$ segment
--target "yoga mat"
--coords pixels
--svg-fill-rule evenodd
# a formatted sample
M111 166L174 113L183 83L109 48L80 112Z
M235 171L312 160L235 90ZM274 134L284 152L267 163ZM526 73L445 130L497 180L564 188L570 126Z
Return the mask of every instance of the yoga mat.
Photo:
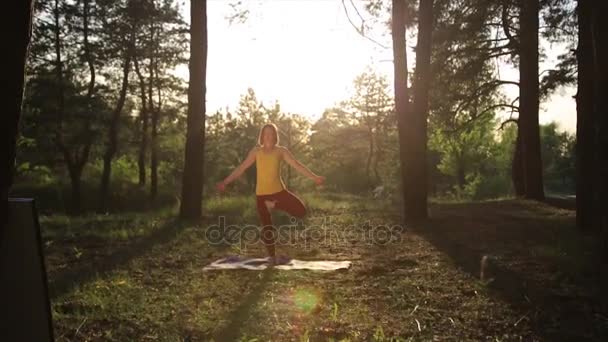
M340 261L318 260L307 261L288 258L286 257L279 257L279 263L271 267L280 270L292 270L303 269L325 271L330 271L342 269L348 269L351 265L351 261ZM204 271L216 270L235 269L263 270L269 267L268 262L269 258L257 258L238 256L229 256L215 261L203 268Z

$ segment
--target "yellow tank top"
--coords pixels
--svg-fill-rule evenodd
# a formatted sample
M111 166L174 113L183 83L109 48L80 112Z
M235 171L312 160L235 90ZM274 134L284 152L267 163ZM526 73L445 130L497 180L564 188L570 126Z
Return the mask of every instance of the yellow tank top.
M286 188L281 177L280 171L281 159L279 148L275 146L271 152L266 152L261 146L256 153L256 195L263 195L276 193L281 191Z

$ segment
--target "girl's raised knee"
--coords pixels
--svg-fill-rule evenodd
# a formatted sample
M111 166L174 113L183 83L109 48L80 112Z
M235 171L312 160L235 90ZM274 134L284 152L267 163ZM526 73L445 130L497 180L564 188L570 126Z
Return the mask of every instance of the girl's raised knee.
M299 217L297 218L301 218L307 215L307 210L305 206L303 206L299 208L294 216Z

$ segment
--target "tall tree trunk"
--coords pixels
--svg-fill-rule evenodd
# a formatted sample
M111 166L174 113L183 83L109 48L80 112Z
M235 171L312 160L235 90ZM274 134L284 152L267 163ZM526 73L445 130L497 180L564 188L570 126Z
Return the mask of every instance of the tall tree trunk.
M513 151L513 155L511 163L511 178L514 189L515 195L520 198L525 197L526 191L524 176L523 150L522 135L522 130L519 119L517 122L517 131L516 139ZM520 54L521 48L521 44L519 36L510 25L509 14L510 8L514 3L510 0L502 0L501 9L501 26L509 45L515 53ZM521 92L521 82L516 82L520 92ZM521 100L518 109L518 113L521 108Z
M150 179L151 177L150 189L151 197L157 185L157 176L156 172L157 168L156 139L156 126L157 116L153 98L155 84L157 81L155 77L157 61L155 54L155 51L152 51L148 68L149 76L148 96L149 102L148 101L151 120L152 130L150 140ZM155 33L157 33L154 23L152 23L150 30L150 41L152 45L160 44L155 40ZM160 102L157 106L160 107ZM156 35L157 38L160 35Z
M57 85L57 117L58 127L56 140L62 151L66 150L63 139L63 120L65 105L63 71L63 64L61 50L60 23L59 0L55 0L54 5L54 32L55 66L55 74ZM64 151L65 161L69 163L70 155Z
M593 13L592 3L588 0L579 0L577 5L578 27L578 39L577 56L578 70L577 83L578 89L576 97L577 110L576 145L576 212L578 229L585 231L591 230L593 219L593 183L594 157L594 135L593 110L594 106L593 85L594 72L593 67L592 17Z
M408 117L409 103L408 75L406 41L406 7L405 0L392 0L392 16L391 29L393 49L394 71L394 81L395 115L397 115L399 143L399 150L401 174L401 185L403 197L403 218L406 222L409 218L409 198L408 194L410 190L409 186L410 184L407 172L409 151L408 150L408 128L409 124L407 121Z
M73 165L69 165L68 168L71 184L71 200L75 205L70 208L70 214L76 215L80 213L82 208L80 204L82 199L81 196L81 180L82 172L83 168Z
M539 37L539 0L520 0L521 7L520 22L520 40L521 44L520 53L520 92L519 131L521 136L524 173L525 197L537 200L544 200L543 174L540 141L539 112Z
M55 74L57 85L57 121L58 125L56 133L56 144L63 157L67 167L70 178L71 186L71 195L70 204L68 210L70 214L76 215L82 213L81 188L81 182L80 178L88 160L91 147L93 143L93 135L91 129L91 116L88 112L83 123L83 128L85 139L82 143L82 149L76 146L72 146L64 140L63 129L65 106L64 79L61 41L60 32L60 0L55 0L53 13L54 25ZM84 0L83 5L83 52L89 68L90 77L87 89L87 111L92 111L91 105L95 87L95 68L92 56L90 50L89 37L89 0Z
M132 55L132 51L129 48L125 50L125 59L123 63L123 74L121 87L118 101L112 115L109 128L108 140L103 158L103 166L102 177L100 187L100 196L99 209L102 213L108 210L107 206L109 198L112 161L118 149L118 133L120 117L126 98L128 83L128 79Z
M55 141L58 148L62 155L70 176L72 190L72 194L68 211L71 215L81 213L80 188L79 184L75 184L73 175L78 173L76 169L77 160L75 161L67 145L64 140L63 129L65 106L64 81L60 31L60 4L59 0L55 0L53 13L54 25L54 39L55 61L55 76L57 84L57 105L56 109L57 119L57 129L55 133Z
M139 179L138 184L143 187L146 183L146 158L148 142L148 109L147 102L145 81L139 67L138 59L134 56L133 61L134 65L134 69L138 78L138 81L140 89L140 98L142 105L140 112L141 129L140 133L141 137L138 154L138 171Z
M150 187L150 195L152 199L156 198L158 190L158 125L159 111L155 110L152 114L151 144L151 159L150 166L151 170L150 174L151 178Z
M14 169L16 158L16 143L19 133L19 123L22 111L22 107L25 79L25 69L29 51L32 29L33 0L24 1L18 2L16 11L12 11L10 15L5 19L9 23L5 26L10 30L11 34L5 36L9 40L4 42L9 60L5 67L6 79L5 86L7 87L2 93L2 102L5 106L7 112L4 126L8 140L7 162L4 176L0 177L0 183L2 188L3 200L3 212L8 213L8 198L10 190L14 180ZM0 239L4 238L4 232L7 222L7 215L3 218L2 225L2 231L0 231Z
M81 179L84 168L88 161L90 152L94 139L94 135L91 126L91 120L93 109L92 104L95 91L96 73L93 56L92 57L89 40L89 21L90 17L89 8L89 0L83 0L83 46L84 54L89 70L89 82L87 90L87 107L88 112L84 121L83 128L85 135L82 149L75 149L73 164L70 168L69 172L72 185L72 192L73 214L80 214L82 210Z
M158 154L159 150L158 141L158 132L159 118L162 104L160 82L159 84L158 63L155 59L154 67L155 77L157 89L158 99L157 106L152 112L152 119L151 142L151 182L150 195L153 200L156 198L158 191Z
M595 184L598 194L595 203L597 206L596 210L597 222L604 248L604 253L605 261L608 261L608 23L604 17L608 10L608 3L605 1L596 1L595 4L597 8L593 10L593 25L592 41L594 56L594 73L596 76L594 84L594 104L595 122L597 122L597 138L596 142L597 158L597 165L595 177Z
M414 220L424 219L428 218L428 185L427 162L427 121L429 106L430 70L432 42L433 16L433 0L420 0L418 36L416 54L416 68L413 91L414 95L413 111L409 111L409 134L408 145L410 146L407 167L408 171L409 217Z
M88 138L91 139L87 141L78 155L78 149L76 149L76 157L72 157L69 151L64 150L68 157L66 161L71 184L71 204L67 212L72 215L78 215L82 213L82 204L81 179L84 168L88 160L92 143L92 138Z
M524 171L523 164L523 159L522 155L523 151L520 132L522 131L518 128L517 133L514 149L513 155L511 175L515 193L516 197L525 197Z
M188 97L187 131L185 153L185 161L182 184L182 197L180 209L180 218L195 219L200 217L202 213L202 196L204 171L203 167L205 146L205 111L207 52L208 39L207 34L207 0L191 0L191 27L190 54L189 71L190 75Z
M96 74L95 67L92 55L90 49L89 38L89 18L90 20L89 11L89 0L83 0L83 40L84 44L83 48L85 57L89 68L90 76L87 93L87 101L90 105L94 94L95 88L95 78ZM91 117L88 114L87 117Z

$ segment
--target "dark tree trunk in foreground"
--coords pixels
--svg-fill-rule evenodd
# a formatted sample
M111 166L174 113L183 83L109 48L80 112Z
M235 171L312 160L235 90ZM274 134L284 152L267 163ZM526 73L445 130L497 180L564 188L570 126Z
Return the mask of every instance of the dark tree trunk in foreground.
M593 103L594 61L592 47L591 21L592 11L592 3L588 0L579 0L577 9L578 21L578 45L577 50L578 72L578 89L576 97L577 108L576 149L576 195L577 217L577 226L580 230L589 231L592 227L593 203L593 177L590 176L594 169L594 146Z
M191 0L191 28L189 74L190 74L188 96L187 131L185 153L185 162L182 183L182 191L180 211L180 218L195 219L200 217L202 213L202 203L204 150L205 105L206 87L207 41L207 8L206 0Z
M131 51L127 49L125 52L126 56L123 65L123 74L121 87L118 101L112 115L109 127L108 139L105 152L103 158L103 168L100 189L100 195L99 210L103 212L107 211L108 207L107 208L109 197L112 161L118 149L118 133L120 117L122 111L125 103L128 85L128 81L131 59Z
M597 217L594 221L598 224L604 246L604 255L608 260L608 22L604 16L608 11L608 1L595 1L597 9L593 11L593 19L592 21L595 25L593 32L592 50L595 54L593 63L595 79L593 97L594 116L597 123L596 148L597 153L596 158L597 164L596 169L594 186L596 186L598 194L594 199L595 209Z
M577 112L577 225L580 230L597 232L603 245L605 261L608 261L608 22L602 16L608 12L608 1L579 0L577 10L579 30L579 44L577 48L578 79Z
M524 172L525 197L537 200L544 200L543 176L540 141L539 112L539 99L540 95L539 88L539 0L520 0L521 5L520 26L520 91L519 126L518 133L521 137Z
M2 93L2 102L5 107L5 114L4 125L8 139L7 156L7 162L5 171L0 179L3 197L3 212L7 214L8 206L8 195L14 179L14 169L16 157L16 143L19 132L19 121L21 116L25 79L25 70L32 30L33 1L18 1L17 9L5 18L5 29L9 30L11 34L5 35L4 43L6 48L5 53L9 63L4 65L5 89ZM5 215L2 224L2 230L0 232L1 239L7 220Z
M414 103L411 109L409 98L409 90L407 84L408 69L405 33L406 19L406 5L404 0L393 0L392 19L392 32L394 67L395 108L398 124L401 169L402 171L403 211L404 221L414 221L427 218L427 172L426 151L427 135L426 130L428 109L431 43L433 4L433 0L421 0L419 10L419 31L416 61L417 70L414 85Z
M403 216L406 221L409 217L408 212L409 206L407 193L410 189L408 187L410 183L406 173L408 160L408 142L406 136L408 133L407 111L409 106L409 91L407 81L408 74L407 63L406 38L406 28L405 21L406 9L404 0L392 0L392 37L394 68L395 114L397 117L398 127L399 145L402 191L404 201L403 206Z
M427 160L427 122L429 107L429 92L430 84L433 19L433 0L420 0L419 11L419 18L418 37L416 55L416 70L413 90L414 94L413 111L408 121L412 123L413 128L411 142L411 156L407 159L411 161L409 167L409 184L411 193L409 215L412 220L428 218L428 183Z

